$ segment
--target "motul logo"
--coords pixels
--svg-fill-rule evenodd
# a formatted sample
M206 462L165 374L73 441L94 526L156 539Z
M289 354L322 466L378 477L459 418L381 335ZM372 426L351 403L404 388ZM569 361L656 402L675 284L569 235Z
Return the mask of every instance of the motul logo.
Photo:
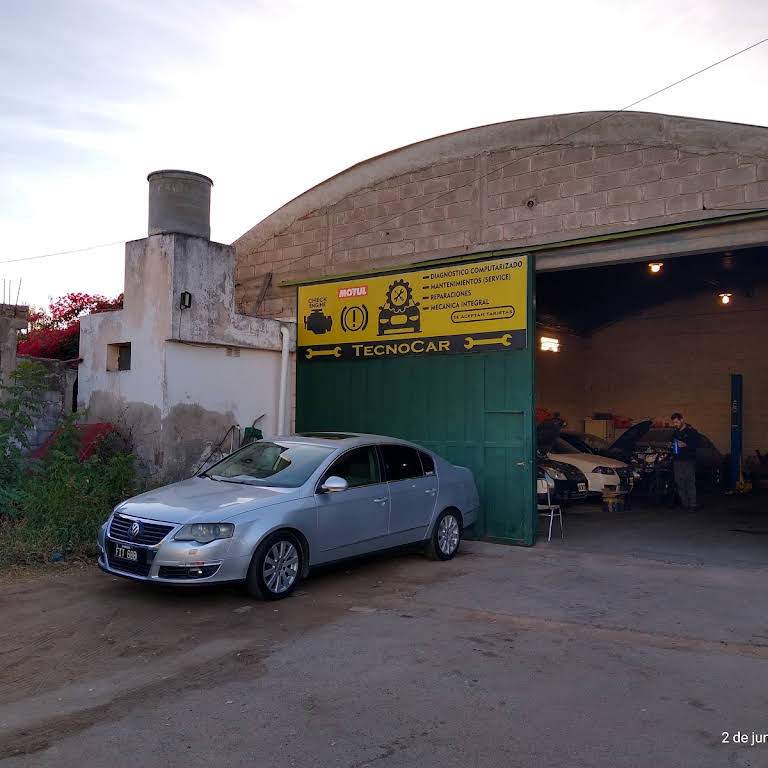
M340 288L338 291L338 298L341 299L356 297L363 297L367 296L367 285L359 286L344 288Z

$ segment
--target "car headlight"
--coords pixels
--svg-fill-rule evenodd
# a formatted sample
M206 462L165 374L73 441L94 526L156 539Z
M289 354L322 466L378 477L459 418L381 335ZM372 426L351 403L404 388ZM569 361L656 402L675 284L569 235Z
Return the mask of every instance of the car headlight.
M563 481L567 479L567 476L561 471L557 469L553 468L547 468L545 474L545 478L547 475L559 481Z
M183 526L174 536L174 540L179 541L195 541L202 544L208 543L220 539L230 538L233 536L235 525L230 523L202 523L198 524L188 524Z
M602 466L598 466L593 469L593 473L609 475L614 475L616 474L613 468L609 467Z

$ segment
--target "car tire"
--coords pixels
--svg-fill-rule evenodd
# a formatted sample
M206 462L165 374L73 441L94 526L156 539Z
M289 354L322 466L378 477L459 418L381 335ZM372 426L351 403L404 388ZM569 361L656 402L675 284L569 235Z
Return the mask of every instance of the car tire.
M279 600L289 596L294 590L302 574L303 564L302 547L294 535L286 531L277 531L266 537L257 548L251 561L246 580L246 590L253 597L267 601Z
M443 561L452 559L458 551L461 542L462 526L460 513L454 509L445 509L438 517L435 523L431 534L424 547L424 552L430 559Z

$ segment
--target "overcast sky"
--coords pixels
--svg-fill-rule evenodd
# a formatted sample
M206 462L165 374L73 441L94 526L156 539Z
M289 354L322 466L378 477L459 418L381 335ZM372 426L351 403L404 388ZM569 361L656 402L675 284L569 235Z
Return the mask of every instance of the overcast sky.
M764 0L595 0L542 2L419 0L322 0L3 0L0 42L0 261L146 236L147 172L165 167L193 170L213 177L212 239L229 243L295 195L358 161L408 143L481 124L554 113L618 108L768 35L768 3ZM768 126L767 44L637 107L644 110ZM39 306L70 290L115 295L123 289L123 247L119 246L0 266L0 278L13 281L14 297L21 278L21 299Z

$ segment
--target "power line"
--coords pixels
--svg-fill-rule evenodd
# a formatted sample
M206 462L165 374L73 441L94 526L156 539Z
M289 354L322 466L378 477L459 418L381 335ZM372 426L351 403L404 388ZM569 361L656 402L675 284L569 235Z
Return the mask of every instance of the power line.
M0 261L0 264L5 264L22 262L40 259L62 255L67 255L84 252L117 245L124 244L125 240L123 240L75 249L49 253L32 256Z
M763 44L768 42L768 38L764 38L711 64L665 86L635 101L561 137L550 143L539 148L528 154L496 167L484 174L479 175L469 182L442 193L425 202L421 202L415 207L378 222L368 229L348 235L337 241L332 242L329 246L323 246L318 253L303 255L288 263L288 270L300 261L326 252L327 250L356 237L367 234L394 221L402 215L416 211L420 211L424 206L429 205L453 194L456 190L473 185L478 181L486 177L520 161L534 156L558 144L575 135L591 128L656 96Z
M559 138L554 141L508 163L500 165L468 182L444 193L439 194L426 202L420 202L418 206L378 222L369 229L354 233L321 248L320 253L324 253L328 247L332 248L355 237L369 233L407 213L421 210L424 206L438 201L450 195L459 189L473 185L479 180L500 171L520 160L532 157L556 145L577 134L592 128L608 119L658 95L761 45L768 42L768 37L756 42L639 99ZM63 255L69 255L124 244L125 239L86 247L0 261L0 264L18 263ZM288 268L301 261L315 254L309 254L298 258L288 264Z

